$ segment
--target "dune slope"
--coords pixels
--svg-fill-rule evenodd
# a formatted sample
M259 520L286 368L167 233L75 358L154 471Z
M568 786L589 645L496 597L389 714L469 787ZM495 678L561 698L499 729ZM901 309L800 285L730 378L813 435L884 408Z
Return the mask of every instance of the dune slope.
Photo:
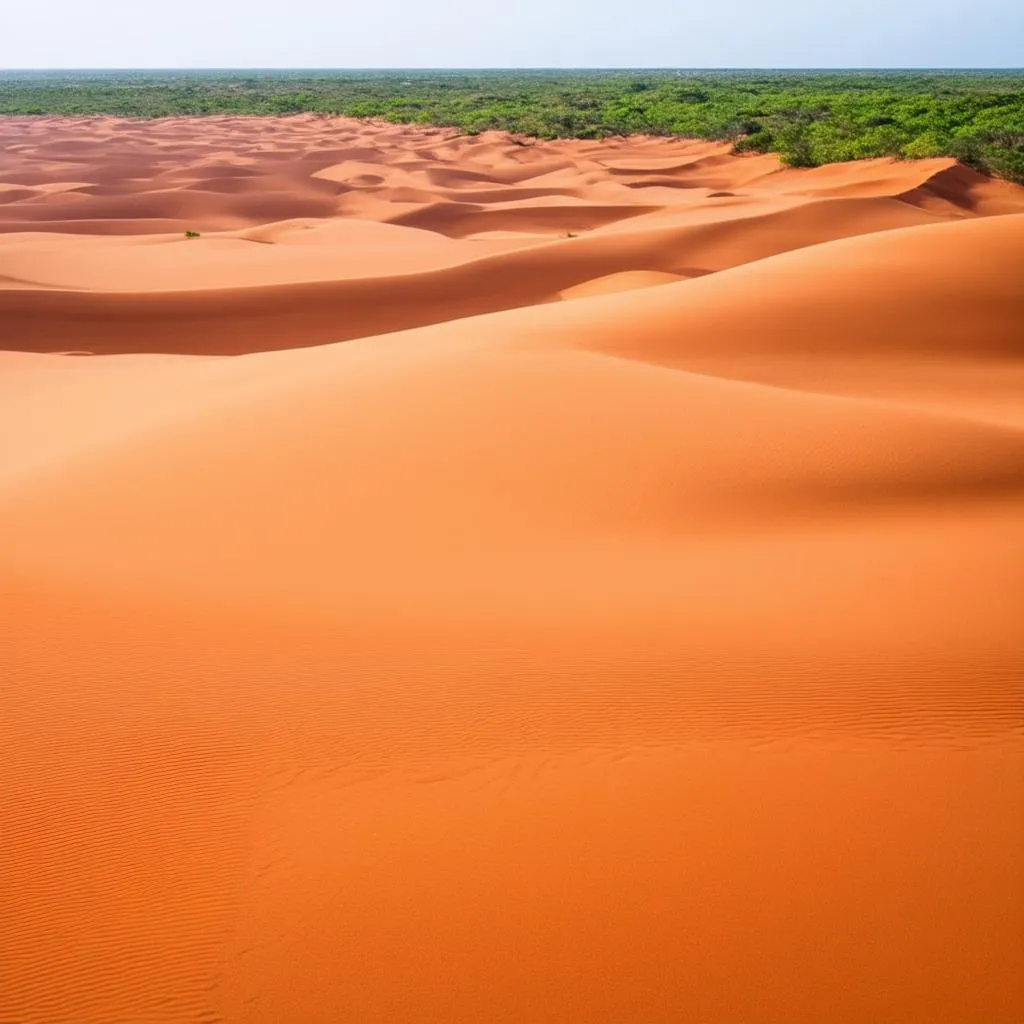
M949 173L948 162L868 163L799 173L703 144L647 139L526 147L504 138L298 119L271 130L259 119L191 127L192 163L171 158L186 144L184 123L40 122L3 129L22 141L0 178L39 195L47 181L92 181L148 200L102 210L110 229L68 230L69 218L25 234L23 209L0 245L0 538L0 729L0 1021L41 1022L629 1021L636 1022L1002 1021L1023 1017L1024 681L1019 634L1024 523L1024 205L1013 189ZM160 177L258 198L277 219L240 224L239 205L209 206L215 237L183 240L149 232ZM245 183L264 173L298 200L307 177L341 187L331 214L310 219Z

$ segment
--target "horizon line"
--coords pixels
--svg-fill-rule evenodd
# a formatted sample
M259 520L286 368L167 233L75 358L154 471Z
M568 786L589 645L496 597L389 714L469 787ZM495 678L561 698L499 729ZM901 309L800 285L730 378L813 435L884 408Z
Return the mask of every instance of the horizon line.
M470 72L495 71L673 71L700 72L771 71L817 72L824 71L997 71L1024 72L1024 66L978 65L833 65L808 66L788 65L730 65L708 66L635 65L490 65L477 67L451 65L439 66L385 65L347 66L289 65L224 65L84 66L65 66L1 67L0 74L12 72L94 72L191 71L317 71L340 72L430 72L447 71Z

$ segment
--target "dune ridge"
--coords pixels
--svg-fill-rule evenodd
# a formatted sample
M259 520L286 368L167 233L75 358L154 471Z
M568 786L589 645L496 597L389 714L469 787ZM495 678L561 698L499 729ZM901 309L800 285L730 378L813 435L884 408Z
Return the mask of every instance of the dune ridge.
M499 136L302 117L152 121L0 119L0 731L0 1017L30 1024L135 1022L536 1021L979 1021L1023 1017L1024 676L1019 635L1024 513L1024 192L946 161L869 161L802 172L716 144L660 139L536 143Z

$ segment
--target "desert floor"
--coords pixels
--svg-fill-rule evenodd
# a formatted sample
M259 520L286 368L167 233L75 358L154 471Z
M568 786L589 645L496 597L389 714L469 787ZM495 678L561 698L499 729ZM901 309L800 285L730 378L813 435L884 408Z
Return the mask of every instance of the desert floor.
M1024 1014L1024 191L941 159L782 170L773 156L732 156L727 145L655 139L536 143L497 136L302 117L133 121L0 119L0 1021L21 1024L367 1024L1018 1023Z

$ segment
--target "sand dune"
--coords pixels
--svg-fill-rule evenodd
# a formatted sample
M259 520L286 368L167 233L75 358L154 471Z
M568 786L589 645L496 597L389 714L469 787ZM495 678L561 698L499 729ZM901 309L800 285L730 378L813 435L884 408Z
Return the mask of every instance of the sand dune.
M0 360L0 792L0 1021L44 1022L629 1021L1009 1021L1024 1018L1024 816L1021 552L1024 548L1024 192L943 161L873 161L797 172L716 144L654 139L548 143L305 117L281 120L0 120Z

